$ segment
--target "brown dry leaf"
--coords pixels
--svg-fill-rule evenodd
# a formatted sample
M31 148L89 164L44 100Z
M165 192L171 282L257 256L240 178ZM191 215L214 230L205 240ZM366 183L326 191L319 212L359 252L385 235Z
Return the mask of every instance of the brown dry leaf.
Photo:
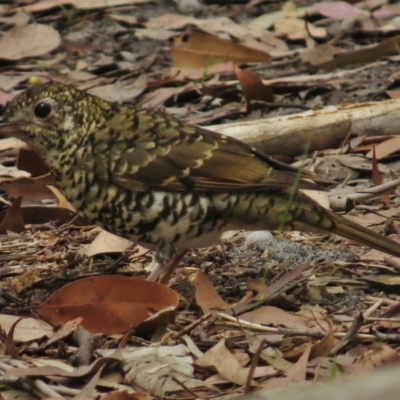
M374 186L377 186L382 184L383 183L378 167L377 158L376 160L375 146L373 147L372 168L372 179ZM381 200L385 205L389 207L391 203L388 193L384 193L379 196Z
M52 193L57 202L57 206L60 208L68 209L75 213L77 213L76 212L75 208L74 208L60 191L59 189L52 185L48 185L47 187Z
M172 70L172 74L183 70L184 73L191 73L191 77L195 72L198 77L202 77L205 73L209 74L215 72L210 68L217 65L222 67L224 71L232 69L230 63L232 62L236 64L252 62L271 62L271 56L265 52L247 47L238 43L218 37L197 32L193 32L185 36L185 42L181 37L175 38L174 45L171 50L173 59Z
M308 361L310 356L311 347L311 343L308 343L305 347L301 356L297 362L291 366L291 367L286 373L286 377L281 378L271 379L267 381L263 384L261 389L257 391L264 396L268 394L268 391L277 388L287 387L289 385L298 382L304 382L306 378Z
M337 160L342 164L347 167L357 170L366 171L370 172L372 169L372 161L363 156L355 154L344 154L337 156ZM388 173L391 171L383 164L379 162L378 167L380 173Z
M26 144L20 140L15 138L3 138L5 139L0 139L0 152L12 149L16 149L14 150L20 149L25 146L26 146Z
M25 25L30 21L31 17L29 14L23 11L19 11L14 14L10 16L5 17L5 16L0 17L0 22L9 25Z
M88 90L88 93L98 96L109 102L117 102L121 103L129 100L133 100L145 91L147 87L147 77L144 73L136 79L128 85L124 82L95 87Z
M267 30L273 26L278 20L288 17L297 17L301 18L306 16L314 12L313 6L297 7L293 1L287 1L282 6L281 10L264 14L258 17L251 20L247 25L257 29L258 30Z
M312 351L311 340L307 345L304 350L304 352L300 358L286 373L287 378L291 380L293 382L301 382L305 380L306 378L307 368L307 364L310 357L311 349Z
M344 1L325 1L315 4L314 6L323 16L335 19L358 18L363 18L370 16L370 13Z
M21 233L25 231L25 226L23 217L21 209L21 205L22 197L18 197L7 211L2 220L0 226L0 234L7 234L7 232Z
M213 286L207 275L203 271L199 270L197 274L196 285L196 292L195 294L196 302L200 307L205 315L210 312L223 311L230 309L232 306L225 302L219 295Z
M107 8L126 5L133 4L147 3L149 0L48 0L46 1L40 1L36 3L24 6L17 9L18 10L23 10L34 13L35 12L41 12L49 10L64 5L72 5L78 9L85 9L83 10Z
M395 208L392 208L387 210L381 210L377 213L372 213L362 214L361 216L353 215L346 215L345 217L363 226L368 227L384 223L387 219L397 215L399 212L399 210Z
M383 274L380 274L376 275L365 275L361 277L363 279L369 282L370 282L390 287L396 286L400 286L400 276L395 275Z
M138 25L138 19L134 16L130 15L118 14L111 14L107 15L112 19L119 22L122 22L129 25Z
M271 89L263 83L262 79L255 73L249 70L243 70L235 66L234 69L237 77L240 83L245 96L246 102L246 109L247 113L251 112L255 108L251 101L261 101L271 103L275 100Z
M328 333L325 337L314 344L312 346L309 358L311 359L319 357L328 357L335 345L335 340L333 326L331 322L327 319L327 323L328 323L330 328Z
M50 52L58 47L61 43L60 34L53 28L49 25L39 24L31 24L29 25L22 25L16 26L7 31L2 37L0 41L0 46L1 50L0 55L0 59L13 60L18 60L30 57L36 57Z
M309 37L309 31L313 38L319 39L323 39L327 37L327 30L322 27L317 27L306 21L302 19L298 18L285 18L277 21L274 26L276 34L279 36L286 36L290 40L300 40L305 39ZM305 27L307 22L307 28Z
M74 221L74 225L79 226L89 225L82 217L77 216L76 212L74 212L69 209L58 207L34 206L29 207L22 207L23 218L26 224L42 224L51 222L56 226L58 226ZM1 219L1 213L0 215L0 221Z
M261 285L259 280L255 281L250 279L246 282L249 289L257 291L261 295L263 300L269 299L277 293L285 286L301 275L305 270L309 268L309 263L296 266L291 270L271 285L266 286L263 282Z
M24 73L17 75L12 75L0 74L0 89L6 91L4 92L9 92L16 86L20 83L28 78L28 74ZM4 139L2 140L6 140L8 139Z
M19 151L16 164L17 168L29 172L33 177L37 177L43 175L49 174L49 170L37 153L27 148L21 148Z
M103 333L108 334L125 332L132 326L137 326L154 314L168 307L176 308L179 301L178 294L165 285L141 279L112 275L108 276L99 276L83 279L69 284L56 291L38 309L39 314L45 319L53 324L60 324L79 317L83 317L82 326L93 333ZM174 311L169 311L169 318L174 319ZM160 316L165 322L165 316Z
M148 397L144 395L137 393L129 393L126 391L114 391L107 393L100 396L100 400L147 400Z
M376 369L386 367L389 365L398 364L400 361L400 356L398 352L394 349L392 349L389 345L380 343L379 347L370 350L361 358L360 362L354 364L354 369L346 376L351 376L355 375L362 374L369 370L375 371Z
M330 209L330 200L328 194L328 192L319 191L315 190L300 190L301 192L305 194L316 202L323 207L327 209Z
M123 252L128 249L132 247L132 242L126 239L110 233L106 231L101 230L94 240L86 247L78 251L78 254L83 255L90 257L101 254L110 253L118 253Z
M1 106L6 107L8 103L14 99L16 95L20 93L22 91L16 91L14 90L10 92L5 92L2 90L0 90L0 105L3 105ZM17 139L16 139L14 140L19 140Z
M365 156L365 157L373 159L373 149L375 149L376 157L377 160L380 160L388 156L400 151L400 137L397 136L381 142L375 145L372 150L369 151Z
M28 207L22 207L21 211L24 223L27 224L43 224L51 222L56 226L59 226L70 222L74 219L74 225L79 226L84 226L88 224L84 219L76 215L76 213L68 209L57 207L35 206L30 206ZM8 211L0 212L0 223L3 221Z
M112 365L121 360L115 353L112 356L99 358L89 365L80 366L79 368L74 369L69 365L56 360L36 359L31 359L32 364L43 365L45 366L8 369L4 376L11 377L28 377L26 376L47 377L49 375L62 376L60 377L82 378L93 374L106 365Z
M252 311L245 313L240 316L241 319L252 323L275 326L282 326L286 328L307 332L325 332L329 330L329 327L324 319L309 318L304 316L292 314L276 307L268 306L263 306Z
M400 46L400 36L395 36L376 45L366 46L353 51L349 51L339 55L329 62L321 64L320 67L326 70L340 69L352 64L360 64L371 63L383 57L393 56L398 54L398 49Z
M23 320L22 316L16 320L14 322L11 326L6 336L4 343L5 346L4 353L5 356L9 356L14 359L17 355L15 343L14 338L14 333L17 326L19 322Z
M160 88L149 92L145 94L139 99L138 104L145 107L150 109L158 107L165 104L165 102L171 98L179 95L184 92L188 90L193 90L193 87L182 86L180 87L172 87Z
M44 199L48 199L53 197L52 192L48 189L48 185L54 185L54 180L49 173L45 175L34 178L26 177L17 178L10 180L1 182L0 187L10 198L15 198L22 197L26 200L35 201L39 201Z
M285 359L280 351L275 351L271 352L271 348L268 348L261 351L260 359L264 361L269 365L273 367L275 370L285 372L291 368L293 364ZM249 351L253 354L257 352L261 343L261 339L256 335L246 331L246 338L249 344ZM276 336L278 336L280 341L285 335L281 334ZM268 339L271 340L271 335L268 335Z
M14 332L14 340L18 342L28 342L41 339L44 337L52 337L54 333L53 327L46 322L38 319L30 318L23 318L18 324ZM8 333L10 329L20 317L8 315L0 314L0 327Z
M227 380L238 385L245 386L248 375L248 369L242 367L240 363L231 351L227 347L225 339L221 339L218 343L208 350L205 354L195 361L195 365L201 368L204 368L212 371L216 371ZM256 384L253 380L252 385Z
M83 319L79 317L64 324L46 341L40 345L40 348L43 349L48 347L55 343L56 343L60 340L64 339L74 332L81 324Z
M131 385L138 386L151 394L159 396L163 398L166 393L181 391L183 386L177 382L182 382L182 384L191 389L210 387L202 381L194 378L193 359L187 347L182 344L171 346L163 346L158 344L154 344L146 347L127 349L123 350L124 359L123 364L123 369L125 372L125 382Z
M400 90L386 90L385 93L390 97L388 98L395 99L399 99L400 97Z
M183 15L179 14L167 13L159 17L151 18L148 22L144 24L148 29L180 30L184 30L189 26L194 26L203 32L213 35L218 35L222 32L227 34L230 36L239 40L244 40L249 37L260 39L265 36L265 32L259 29L255 29L249 26L239 25L227 17L219 17L203 19Z

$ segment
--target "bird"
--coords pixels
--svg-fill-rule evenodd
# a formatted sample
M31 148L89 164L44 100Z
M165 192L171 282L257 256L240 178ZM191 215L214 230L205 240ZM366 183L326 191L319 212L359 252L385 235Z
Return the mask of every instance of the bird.
M239 140L177 119L161 111L138 108L132 105L111 103L72 86L60 83L45 83L30 87L19 94L8 104L0 123L0 135L19 138L42 158L66 198L87 221L115 234L155 251L155 267L147 279L165 282L188 249L213 246L225 230L290 230L311 231L315 228L322 232L338 234L394 256L400 257L400 245L391 239L364 227L320 205L305 194L302 190L315 190L327 183L326 179L275 160L267 154Z

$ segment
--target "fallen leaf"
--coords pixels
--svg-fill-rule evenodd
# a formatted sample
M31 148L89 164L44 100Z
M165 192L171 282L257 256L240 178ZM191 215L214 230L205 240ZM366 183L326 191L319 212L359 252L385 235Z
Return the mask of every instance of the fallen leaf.
M321 27L317 27L311 24L311 23L299 18L285 18L277 21L274 26L277 36L284 36L288 39L294 41L307 39L310 35L314 38L323 39L327 37L327 32L325 28Z
M19 60L24 58L35 57L48 53L58 47L61 42L60 34L53 28L49 25L39 24L32 24L28 25L21 25L15 26L6 32L0 39L0 46L1 50L0 55L0 59L13 60Z
M49 10L53 8L58 7L64 5L72 5L78 9L82 9L86 10L95 9L108 8L126 5L133 4L147 3L149 0L49 0L45 1L40 1L36 3L24 6L19 8L19 10L23 10L34 13L35 12L41 12Z
M54 333L53 327L46 322L38 319L32 318L23 318L16 327L14 331L14 340L18 342L28 342L41 339L44 337L52 337ZM20 317L8 315L0 314L0 327L8 333L10 329Z
M88 93L98 96L109 102L119 102L119 103L134 99L144 92L147 87L147 78L145 74L142 74L136 79L128 85L124 82L95 87L88 90Z
M158 283L136 278L131 278L113 275L86 278L66 285L51 295L45 303L38 307L37 311L43 318L53 324L60 324L79 317L83 318L82 326L93 333L104 333L108 334L125 332L132 326L137 326L165 308L172 307L172 309L168 314L171 321L174 317L174 313L179 301L179 297L173 290L166 286ZM165 321L165 315L160 315L160 320ZM153 328L157 321L153 322Z
M278 378L271 380L267 380L258 390L258 394L265 396L271 389L287 387L291 384L298 382L304 382L306 378L307 371L307 367L311 349L311 343L308 343L304 349L302 355L297 362L290 367L286 372L286 377Z
M20 195L14 202L8 210L4 216L0 224L0 234L7 234L7 232L21 233L25 231L25 226L23 217L21 209L21 204L22 198Z
M265 35L264 31L250 26L250 25L237 24L231 19L227 17L220 17L201 19L183 15L182 14L166 13L161 16L149 19L144 25L149 29L184 30L188 27L196 27L203 32L213 36L219 36L221 32L228 34L229 36L240 40L244 40L249 37L260 39Z
M329 331L325 337L312 345L310 354L309 358L311 359L319 357L328 357L335 345L335 340L333 326L331 322L327 319L326 321L328 322L330 328Z
M262 306L252 311L245 313L240 316L242 320L254 323L272 326L279 326L306 332L326 332L329 330L329 326L324 318L318 318L307 317L290 313L278 308L270 306Z
M360 64L371 63L383 57L393 56L398 54L398 49L400 46L400 36L396 36L383 41L376 45L366 46L360 48L356 50L348 51L337 56L331 61L321 64L320 67L327 71L343 68L353 64Z
M89 257L92 257L96 255L110 253L120 253L132 247L133 243L127 239L115 235L103 230L101 230L94 240L86 247L77 251L81 255L85 255Z
M41 344L40 347L42 349L46 348L56 343L60 340L67 338L70 335L81 325L82 321L82 317L80 317L73 320L71 320L62 325L49 339Z
M372 159L373 157L373 152L375 148L376 157L377 160L380 160L388 156L398 152L400 151L400 137L393 137L379 143L373 146L373 149L369 151L365 156L366 157Z
M49 170L37 153L29 149L25 148L21 148L19 151L16 164L17 168L28 172L34 177L36 177L44 175L49 174Z
M4 16L0 17L0 22L4 24L11 25L24 25L28 23L30 21L31 17L28 13L25 12L20 10L10 16Z
M222 311L227 310L232 307L222 299L216 291L208 277L203 271L199 270L197 273L196 286L196 292L195 294L196 302L200 307L205 315L210 312Z
M271 62L271 56L265 52L251 48L245 46L227 39L223 39L218 37L197 32L193 32L183 37L175 38L174 45L171 50L173 59L172 68L172 74L177 71L195 69L200 78L206 73L209 76L212 66L221 65L226 70L231 68L230 63L232 62L236 64L252 62Z
M65 209L68 209L75 213L76 213L76 210L71 204L59 190L59 189L52 185L48 185L47 187L52 193L57 202L57 207Z
M323 16L331 18L340 19L355 18L368 17L369 15L368 11L363 10L353 5L343 1L326 1L324 2L317 3L313 5Z
M222 339L201 357L195 361L195 365L212 371L216 371L227 380L238 385L245 386L248 375L248 370L242 367L237 359L227 347L225 339ZM254 380L251 385L255 385Z
M124 353L123 369L125 372L125 381L130 385L138 386L153 395L164 397L168 393L179 391L183 389L179 382L191 389L211 387L201 380L194 378L193 359L187 347L182 344L171 346L161 346L158 344L154 344L148 347L144 347L130 350L124 349Z
M243 70L235 66L234 69L243 91L245 96L246 102L246 112L249 113L256 108L252 101L261 101L271 103L274 101L274 97L272 91L269 87L264 84L262 80L257 74L250 70Z
M379 274L375 275L366 275L362 276L362 279L367 281L370 282L390 287L396 286L400 286L400 276L395 275L383 274Z
M51 190L47 187L54 184L54 180L50 174L46 175L40 176L35 178L27 177L22 177L9 180L1 182L0 187L10 198L15 198L22 197L26 200L31 201L39 201L45 199L49 199L53 197Z

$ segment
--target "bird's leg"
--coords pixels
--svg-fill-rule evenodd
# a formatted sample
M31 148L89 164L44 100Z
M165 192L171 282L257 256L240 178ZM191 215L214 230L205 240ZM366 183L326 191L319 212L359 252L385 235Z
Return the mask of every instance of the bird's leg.
M182 250L177 252L173 245L164 241L160 240L157 246L155 258L153 262L153 269L147 279L153 281L157 281L161 283L166 283L169 279L175 269L186 252L186 250Z

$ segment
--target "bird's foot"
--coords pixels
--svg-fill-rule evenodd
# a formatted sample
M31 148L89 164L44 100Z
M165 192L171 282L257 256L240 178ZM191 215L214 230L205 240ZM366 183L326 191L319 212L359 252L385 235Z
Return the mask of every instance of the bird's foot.
M178 252L176 250L171 244L161 240L157 246L156 253L154 260L150 266L151 272L146 280L157 281L163 284L167 282L178 265L183 256L186 252L186 250L182 250Z

